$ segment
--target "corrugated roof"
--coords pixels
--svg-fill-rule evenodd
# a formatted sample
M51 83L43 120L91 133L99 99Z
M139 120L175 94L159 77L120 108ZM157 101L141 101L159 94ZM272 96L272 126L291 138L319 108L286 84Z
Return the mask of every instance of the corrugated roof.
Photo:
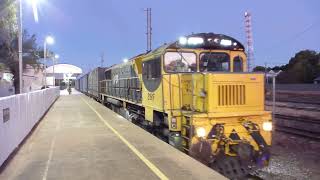
M69 73L76 74L80 74L82 73L82 69L74 65L70 64L56 64L54 67L55 74L56 73L60 73L65 74ZM48 66L50 67L46 68L46 72L49 73L53 73L53 66Z

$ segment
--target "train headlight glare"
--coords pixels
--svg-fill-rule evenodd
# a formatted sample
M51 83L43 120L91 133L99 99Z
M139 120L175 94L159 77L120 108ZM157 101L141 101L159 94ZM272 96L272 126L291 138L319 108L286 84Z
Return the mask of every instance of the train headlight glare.
M196 130L197 136L200 137L205 137L206 133L206 132L205 128L201 127L198 127Z
M188 40L187 39L186 37L180 37L179 40L179 44L184 45L186 45Z
M231 46L232 45L232 41L227 39L221 39L220 44L224 46Z
M272 122L263 122L262 126L264 131L272 131Z

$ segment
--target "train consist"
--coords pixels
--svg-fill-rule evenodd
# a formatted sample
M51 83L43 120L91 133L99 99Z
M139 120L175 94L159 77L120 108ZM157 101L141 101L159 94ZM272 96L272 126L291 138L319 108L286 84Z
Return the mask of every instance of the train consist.
M166 141L171 145L195 158L226 176L233 179L238 179L268 164L270 155L269 148L271 144L272 121L271 112L264 110L264 75L257 73L247 73L246 56L243 45L233 38L225 35L210 33L200 33L182 37L173 43L165 44L155 50L135 56L126 62L106 68L98 68L89 73L82 76L76 80L76 89L94 98L132 122L144 128L150 132Z

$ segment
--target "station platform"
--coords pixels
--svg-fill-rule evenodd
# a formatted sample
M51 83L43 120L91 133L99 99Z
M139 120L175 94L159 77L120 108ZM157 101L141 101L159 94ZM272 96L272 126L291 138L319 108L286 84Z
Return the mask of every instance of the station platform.
M118 115L104 106L82 94L61 96L58 99L25 142L9 162L4 168L0 175L0 179L9 180L13 179L30 180L49 180L53 179L66 180L72 179L83 180L93 179L97 180L114 179L123 179L127 180L134 179L181 179L185 180L192 179L197 179L201 180L208 179L227 179L218 173L174 148Z

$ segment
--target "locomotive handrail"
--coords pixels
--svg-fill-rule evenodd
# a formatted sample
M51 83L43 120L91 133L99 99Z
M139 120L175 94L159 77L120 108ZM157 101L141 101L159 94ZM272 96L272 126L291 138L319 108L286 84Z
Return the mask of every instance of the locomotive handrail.
M182 99L182 94L181 96L182 92L181 85L181 81L180 74L178 74L178 79L179 85L178 83L179 93L179 101L180 113L182 113L182 101L181 103Z

